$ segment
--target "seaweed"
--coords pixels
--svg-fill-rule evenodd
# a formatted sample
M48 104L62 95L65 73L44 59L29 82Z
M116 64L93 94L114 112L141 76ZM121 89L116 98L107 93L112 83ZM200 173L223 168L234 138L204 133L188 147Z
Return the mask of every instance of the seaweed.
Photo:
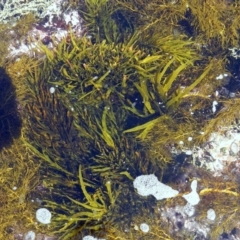
M239 193L238 184L234 182L226 180L222 182L222 178L216 178L216 176L212 182L211 178L208 174L204 174L204 178L202 179L202 183L204 187L199 193L201 200L201 204L197 207L198 215L198 220L204 219L204 216L209 207L209 205L215 210L217 218L216 221L219 221L219 223L213 226L210 235L211 238L215 238L221 234L222 234L223 230L227 231L231 231L234 225L237 221L239 209L238 207L239 203Z
M67 196L66 196L71 202L71 208L66 205L57 205L53 202L48 200L46 204L49 208L53 208L56 213L53 219L52 225L56 228L62 227L53 233L61 233L61 239L68 239L74 236L82 230L85 229L92 229L96 230L100 229L103 225L107 224L107 219L102 218L109 212L109 208L113 206L117 197L117 192L112 190L111 183L110 181L107 181L105 185L106 190L106 194L102 193L101 189L97 189L94 193L89 194L86 188L90 184L86 184L83 179L81 166L80 165L78 179L79 177L79 184L83 193L84 197L86 201L85 203ZM76 212L74 213L69 209L74 208ZM108 200L104 197L108 195Z
M37 185L39 181L39 176L38 172L39 168L39 164L35 163L33 155L20 139L16 139L11 147L2 149L0 157L0 163L1 167L0 172L0 180L1 184L0 189L0 202L1 216L0 237L3 239L12 239L23 231L33 230L37 228L42 229L35 225L35 217L33 213L36 207L36 203L30 201L31 197L31 193ZM44 229L41 230L44 232Z
M205 140L209 137L211 133L218 130L219 129L223 129L231 124L234 126L234 125L238 126L239 118L239 110L238 112L239 106L239 99L237 98L233 99L223 99L218 102L223 105L221 109L209 122L205 127L204 130L204 135L202 136L203 140Z
M86 0L84 6L85 4L85 9L79 11L82 13L83 18L85 21L85 25L88 29L88 33L92 38L93 36L93 41L97 42L101 42L103 38L104 39L105 39L110 43L115 42L116 44L119 40L119 35L118 29L116 23L113 19L112 16L117 10L115 7L110 4L108 0Z
M229 46L237 44L238 38L237 32L239 27L237 20L226 18L226 13L238 13L238 3L223 4L214 2L194 1L186 5L186 1L164 1L160 0L148 1L124 1L88 0L80 5L72 1L84 19L86 34L78 39L72 32L59 43L53 41L54 49L50 50L43 44L38 44L38 50L45 54L46 58L38 59L22 56L18 62L9 61L6 68L15 85L23 119L23 127L21 142L33 158L36 163L40 164L39 171L42 183L47 190L43 195L44 205L50 208L53 214L53 221L48 229L63 239L68 239L88 231L114 239L119 231L122 238L136 236L143 239L171 239L169 227L152 218L152 231L145 235L139 231L131 229L125 234L122 229L129 229L133 220L139 224L144 218L137 220L142 215L147 219L158 212L155 199L140 198L134 191L132 184L133 179L140 174L155 173L161 180L170 165L175 172L179 165L172 159L175 153L181 151L180 141L185 141L185 148L198 144L226 117L226 124L238 118L237 109L238 100L221 100L224 107L217 115L215 119L207 121L214 116L211 111L212 94L221 83L216 81L217 74L225 71L226 57L226 50ZM229 185L209 185L204 181L200 194L206 203L216 195L220 197L215 200L221 214L226 214L220 208L223 204L220 199L221 195L225 201L230 194L235 199L232 203L232 214L226 221L233 222L237 212L238 190ZM206 117L198 117L202 114L201 107L207 110ZM205 210L202 204L199 208L200 216ZM25 199L28 193L26 189L20 200ZM204 136L198 134L204 127L206 131ZM203 174L203 178L213 181L209 176ZM233 24L229 33L224 29ZM193 137L192 143L187 141L187 137ZM160 203L167 205L173 201ZM183 25L190 27L189 32ZM178 197L176 203L181 204ZM213 29L209 29L208 22ZM28 184L29 177L24 184Z

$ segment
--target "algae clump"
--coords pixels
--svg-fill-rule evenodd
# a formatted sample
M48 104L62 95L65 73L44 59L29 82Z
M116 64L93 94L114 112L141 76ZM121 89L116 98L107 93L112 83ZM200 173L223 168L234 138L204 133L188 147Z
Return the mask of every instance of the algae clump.
M23 142L36 161L41 162L40 171L44 187L48 189L43 196L45 200L44 204L53 212L53 221L50 229L64 239L82 234L87 229L100 232L106 230L107 234L114 235L117 229L129 228L132 219L136 219L140 214L150 215L157 203L152 199L141 199L134 191L132 184L133 179L140 174L154 173L161 179L169 163L172 163L172 154L168 151L174 148L182 149L177 143L190 135L198 142L198 132L209 123L201 118L200 106L210 110L212 101L209 96L220 84L214 80L219 72L225 71L226 53L216 53L221 48L225 49L236 42L233 36L212 32L202 24L203 15L199 11L208 3L201 3L198 8L195 0L186 7L186 1L154 1L150 3L143 0L137 4L133 1L88 0L78 7L89 33L78 39L71 32L69 37L54 45L54 49L50 50L44 45L39 44L39 49L47 55L45 59L38 60L22 56L19 62L10 62L6 68L13 78L18 90L17 94L24 109L24 121ZM161 229L157 229L153 222L154 232L150 232L152 239L156 236L163 239L171 239L167 226L161 225ZM216 19L209 21L218 29L226 20ZM234 4L230 4L229 11L237 11ZM210 46L203 52L203 44ZM221 44L211 49L214 42ZM204 8L204 12L209 18L208 10ZM223 187L218 193L225 194ZM201 193L207 195L214 190ZM230 101L226 101L225 105L229 107ZM220 9L221 5L216 5L215 9ZM230 110L235 112L236 105ZM232 32L238 25L234 24ZM25 91L22 86L28 86ZM109 226L108 232L104 226ZM209 112L208 117L213 117Z

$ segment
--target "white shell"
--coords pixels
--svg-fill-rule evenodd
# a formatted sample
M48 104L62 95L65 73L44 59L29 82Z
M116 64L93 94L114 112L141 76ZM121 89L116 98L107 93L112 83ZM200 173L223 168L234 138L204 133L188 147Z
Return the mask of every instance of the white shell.
M213 209L209 209L207 212L207 218L210 220L214 221L216 217L216 214L214 210Z
M188 150L184 153L187 155L192 155L192 151L190 150Z
M191 184L191 187L192 191L190 193L186 194L185 194L182 196L189 204L193 206L198 204L200 200L200 198L197 192L197 180L193 180Z
M27 240L35 240L36 238L36 233L32 231L27 232L25 235L24 233L24 238L22 239Z
M50 87L49 92L50 90L51 95L52 94L55 92L55 88L54 87Z
M192 137L188 137L188 141L192 141L194 139Z
M41 208L37 210L36 213L36 218L40 223L45 224L49 224L51 221L52 214L51 213L48 209L44 208Z
M84 240L96 240L98 239L90 235L86 235L88 236L85 236L81 239Z
M150 229L149 225L145 223L141 223L140 226L141 231L145 233L149 232Z

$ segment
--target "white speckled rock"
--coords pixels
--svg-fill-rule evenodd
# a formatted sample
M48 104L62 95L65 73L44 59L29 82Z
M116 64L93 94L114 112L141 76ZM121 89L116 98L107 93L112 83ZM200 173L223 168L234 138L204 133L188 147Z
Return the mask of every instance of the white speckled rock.
M149 174L151 175L142 175L137 177L133 182L134 188L136 188L139 195L143 196L147 196L152 195L158 200L160 200L175 197L179 192L164 184L158 181L157 177L153 174Z

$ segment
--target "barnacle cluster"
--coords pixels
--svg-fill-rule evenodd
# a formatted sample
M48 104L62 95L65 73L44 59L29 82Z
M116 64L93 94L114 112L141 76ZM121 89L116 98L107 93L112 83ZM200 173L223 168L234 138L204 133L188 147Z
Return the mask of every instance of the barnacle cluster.
M184 149L202 144L212 131L220 125L226 125L239 119L238 112L238 98L231 99L225 95L218 96L220 110L216 113L212 111L212 103L216 96L214 92L220 90L225 83L216 79L220 73L231 72L230 64L233 60L229 55L229 48L238 47L239 37L239 17L240 5L235 1L194 1L139 0L114 1L110 0L88 0L79 2L71 1L63 5L66 11L71 7L75 8L81 16L86 30L82 37L75 36L73 31L60 41L51 40L51 50L47 43L39 43L34 55L23 55L18 59L10 59L4 63L0 80L8 84L0 93L0 125L3 132L0 137L2 143L2 136L10 137L9 144L2 146L0 181L5 183L2 192L6 192L6 199L0 198L0 209L7 207L9 214L6 224L0 226L0 231L5 237L17 232L16 225L21 222L24 230L36 229L44 233L54 234L61 239L73 239L89 234L108 239L150 239L175 239L181 235L191 239L194 233L182 232L183 224L175 221L170 227L164 220L160 211L184 205L184 200L179 196L173 199L163 200L157 203L153 197L142 198L133 189L133 179L142 174L154 174L162 181L178 189L181 195L189 191L189 181L198 177L200 188L199 194L202 202L196 207L199 222L203 222L208 205L216 209L220 224L212 223L213 232L208 234L214 239L221 234L221 229L230 230L237 220L239 200L238 180L230 174L227 179L215 178L203 170L193 166L187 154L180 154L184 147L179 143L185 141ZM34 212L41 204L52 212L52 223L47 227L34 224ZM140 230L139 226L147 221L151 229L146 234ZM21 19L29 24L37 20L30 14ZM22 179L14 184L10 177L10 173L14 173L14 179ZM31 203L30 198L41 198L40 202ZM18 29L20 35L24 35L26 29ZM13 222L12 217L17 215L17 223ZM4 24L3 31L11 31ZM17 201L18 205L13 212L13 206ZM19 190L11 190L16 184ZM38 59L39 51L43 57ZM237 66L234 70L237 76Z

